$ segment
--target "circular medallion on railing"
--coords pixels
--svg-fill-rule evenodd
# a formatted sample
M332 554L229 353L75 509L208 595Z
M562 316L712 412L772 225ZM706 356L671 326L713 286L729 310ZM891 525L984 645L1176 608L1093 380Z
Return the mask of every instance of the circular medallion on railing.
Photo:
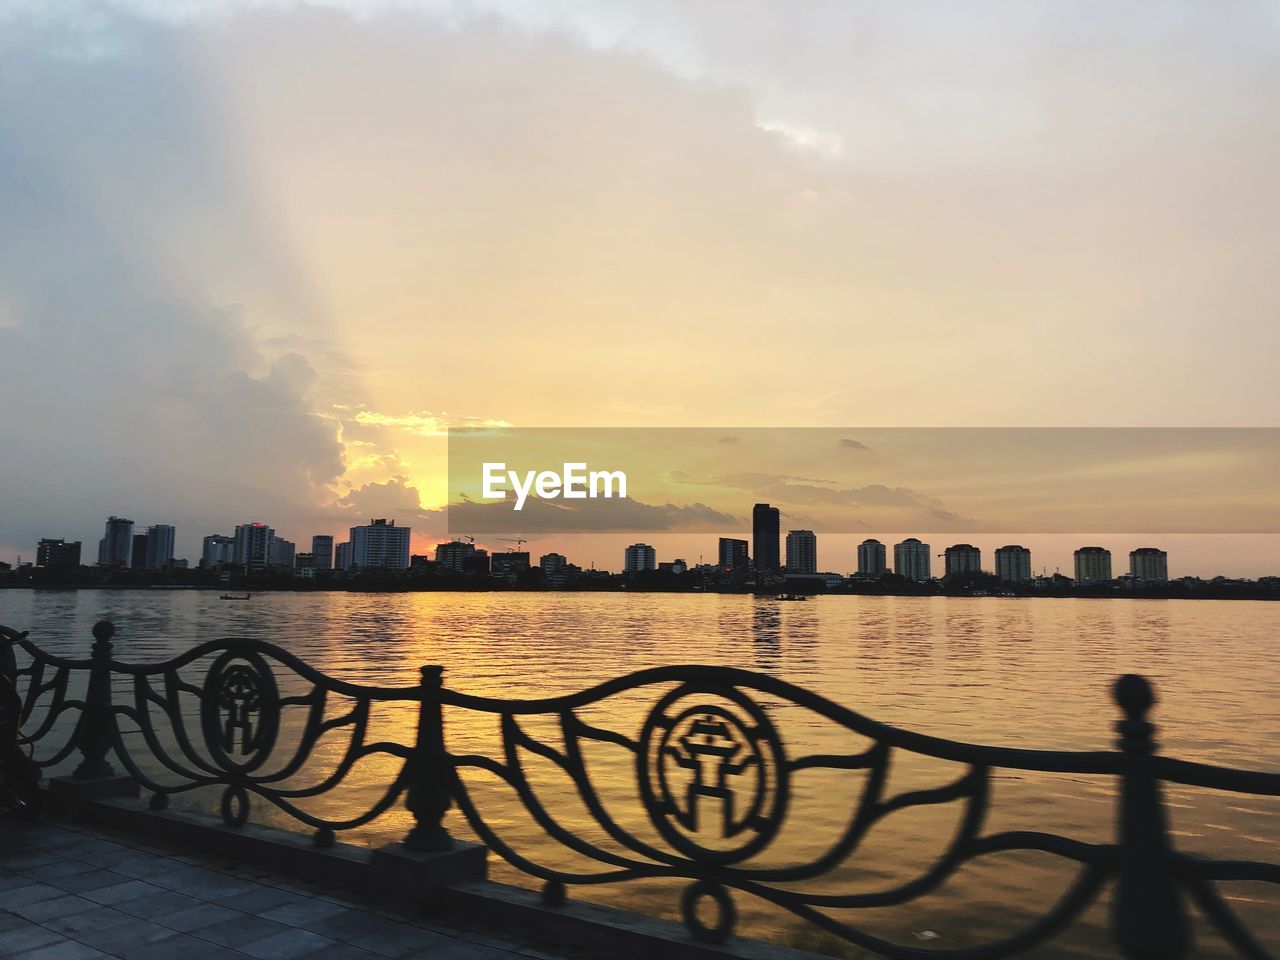
M644 725L637 754L637 773L642 800L655 827L675 849L694 860L721 863L740 861L760 851L774 838L785 816L788 799L788 779L783 746L775 728L760 706L736 688L689 682L667 694L650 713Z
M233 784L226 787L221 798L220 809L221 815L225 824L233 828L240 828L247 820L249 812L249 796L242 786Z
M686 927L696 940L712 943L722 943L732 934L736 924L737 913L730 894L722 885L704 879L696 881L687 887L681 896L681 913ZM700 913L706 903L714 908L713 920L709 924Z
M271 753L279 727L280 715L279 693L273 674L264 659L255 652L228 650L221 654L210 667L202 691L201 720L204 740L212 758L223 769L239 773L251 771L261 765Z

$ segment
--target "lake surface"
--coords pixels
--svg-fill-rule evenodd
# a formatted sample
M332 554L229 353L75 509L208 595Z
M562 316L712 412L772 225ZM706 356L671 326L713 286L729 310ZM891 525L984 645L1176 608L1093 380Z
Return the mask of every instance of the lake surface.
M1164 754L1263 771L1280 770L1280 604L1260 602L832 596L795 604L751 596L568 593L258 594L248 603L222 601L210 591L110 591L42 592L0 590L0 622L30 632L50 652L86 656L93 622L104 617L116 623L116 657L133 663L166 659L204 640L240 634L273 641L336 678L367 684L413 686L421 664L444 664L447 685L460 692L507 698L539 698L576 691L630 671L669 664L706 663L744 668L790 681L872 718L921 733L973 742L1044 749L1110 749L1115 739L1110 684L1119 673L1138 672L1152 679L1160 699L1153 714ZM1013 931L1061 895L1074 872L1046 855L1003 854L976 862L930 897L904 906L839 914L881 935L924 948L956 947ZM997 772L985 831L1032 828L1103 843L1111 840L1115 798L1109 781ZM1176 844L1183 849L1217 857L1280 861L1280 802L1175 787L1167 792ZM958 819L957 803L894 813L876 828L854 857L819 884L825 890L877 889L910 879L942 853ZM812 855L834 841L848 818L864 773L820 770L796 778L789 824L761 861L773 866ZM496 780L477 774L472 792L486 817L520 850L557 866L582 865L546 839ZM855 751L850 736L796 707L765 703L791 754ZM747 933L839 953L791 919L739 894L736 898ZM675 917L678 890L665 881L642 881L572 893ZM588 758L604 797L635 814L633 761L623 748L607 747ZM1223 892L1275 949L1280 897L1259 884L1228 884ZM965 771L961 766L903 755L894 759L889 792L943 785ZM635 737L656 693L626 693L590 713L589 721ZM450 749L501 755L496 723L448 711ZM550 808L587 832L587 818L554 767L529 763ZM1109 956L1098 933L1106 911L1093 910L1076 931L1036 956ZM325 798L327 813L375 795L387 773L371 767L358 773L346 796ZM379 843L402 836L409 820L395 810L358 833L359 842ZM413 708L398 704L375 722L390 737L412 742ZM1209 931L1201 931L1197 956L1230 956ZM530 718L524 729L556 745L554 723ZM501 864L493 874L508 882L532 882ZM466 824L451 813L450 830L466 836Z

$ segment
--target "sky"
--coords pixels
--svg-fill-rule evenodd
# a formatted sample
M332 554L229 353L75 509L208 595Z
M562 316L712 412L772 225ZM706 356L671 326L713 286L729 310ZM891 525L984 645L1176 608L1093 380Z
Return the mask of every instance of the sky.
M0 0L0 444L0 557L32 556L39 536L84 539L90 559L107 514L177 525L179 554L197 559L200 537L258 519L299 542L379 515L413 526L415 552L445 537L446 428L493 425L623 427L1280 426L1280 283L1273 266L1280 233L1280 3L1167 2L619 3L118 0L114 3ZM1280 573L1276 538L1253 535L1223 547L1184 543L1182 573Z

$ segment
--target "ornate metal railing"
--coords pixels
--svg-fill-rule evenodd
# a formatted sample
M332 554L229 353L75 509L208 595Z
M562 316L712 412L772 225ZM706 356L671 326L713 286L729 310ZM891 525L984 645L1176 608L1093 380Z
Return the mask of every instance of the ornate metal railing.
M1280 796L1280 776L1158 757L1148 714L1156 699L1145 678L1128 674L1115 683L1119 739L1116 751L1042 751L977 745L936 738L881 724L811 692L766 675L724 667L676 666L640 671L571 695L531 701L476 697L445 688L440 666L424 666L418 687L359 686L329 678L278 646L247 639L214 640L161 664L133 665L113 659L111 624L94 627L95 643L87 661L51 656L22 635L0 626L0 640L10 639L30 657L18 674L25 724L44 706L30 741L56 740L59 716L75 711L75 726L38 761L48 767L81 753L75 776L94 780L114 775L112 759L152 793L152 807L163 808L174 793L221 787L221 814L230 827L244 824L254 795L315 830L316 843L330 844L336 832L368 823L403 799L416 823L405 842L414 849L444 849L451 843L442 821L454 802L480 840L514 867L542 881L545 902L562 903L569 887L660 877L685 882L679 906L687 928L698 939L721 942L735 930L734 891L777 906L845 941L889 958L993 958L1028 953L1071 926L1111 886L1111 936L1121 953L1132 960L1174 960L1193 953L1189 900L1240 957L1271 957L1216 887L1223 880L1280 884L1280 864L1205 859L1174 849L1161 788L1167 783L1261 796ZM1051 855L1074 865L1075 877L1050 910L1005 940L957 949L930 949L892 942L829 913L906 904L937 889L964 866L983 857L1012 850ZM1118 783L1117 827L1113 842L1099 844L1037 831L984 832L993 776L1002 770L1106 778ZM888 814L914 807L958 803L958 826L941 856L912 880L853 894L824 885L806 893L796 885L832 875ZM780 865L761 864L789 817L795 773L813 769L859 772L850 818L820 855ZM561 849L594 865L590 870L567 871L506 840L467 783L471 772L486 772L511 788L537 827ZM374 801L340 820L307 811L302 802L339 789L357 762L377 754L391 759L397 771ZM585 757L588 743L626 750L646 836L614 814ZM837 754L791 753L773 718L797 708L865 741L865 749ZM450 752L444 732L444 708L492 717L500 729L501 755ZM550 762L571 782L591 824L588 832L540 797L523 759L529 754ZM957 776L946 786L894 792L889 786L889 768L901 754L957 764ZM418 712L414 744L369 740L369 717L374 704L398 701ZM321 737L345 732L345 744L325 774L298 786ZM281 716L292 708L304 715L295 737L281 745ZM628 700L607 724L583 717L618 697ZM553 744L526 728L541 717L556 724ZM611 729L638 704L642 708L635 732ZM304 692L284 695L276 674L282 669ZM208 662L201 683L183 680L183 669ZM69 695L76 672L88 675L83 697ZM329 717L325 706L337 697L350 705ZM124 733L131 724L142 748Z

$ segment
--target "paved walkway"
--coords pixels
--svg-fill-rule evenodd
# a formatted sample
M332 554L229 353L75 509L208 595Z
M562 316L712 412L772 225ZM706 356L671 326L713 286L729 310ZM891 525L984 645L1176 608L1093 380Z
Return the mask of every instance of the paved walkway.
M103 833L78 824L24 823L9 815L0 817L0 957L39 960L116 957L132 960L205 960L248 957L274 960L360 958L430 958L434 960L558 960L546 953L479 933L382 913L350 899L225 864L172 854L134 839Z

